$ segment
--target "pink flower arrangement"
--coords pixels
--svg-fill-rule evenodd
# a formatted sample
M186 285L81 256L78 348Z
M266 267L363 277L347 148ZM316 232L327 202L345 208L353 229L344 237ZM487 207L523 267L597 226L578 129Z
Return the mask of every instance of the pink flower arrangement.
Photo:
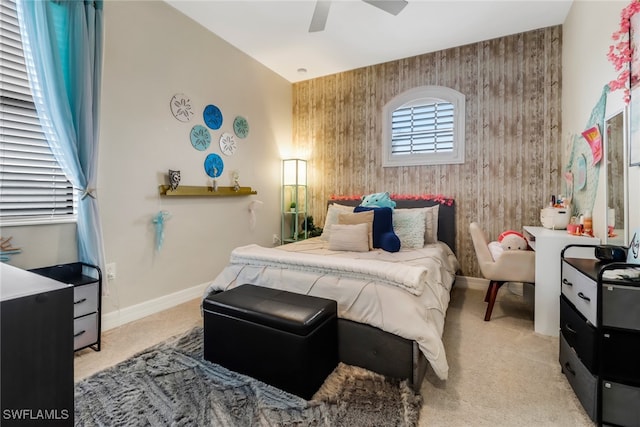
M338 201L343 200L341 201L356 200L361 200L362 198L362 196L354 195L347 196L341 195L331 195L330 198L330 200L334 201Z
M609 83L609 87L611 91L622 89L624 90L624 100L627 104L630 100L630 64L632 57L632 48L629 37L631 25L630 23L631 17L640 11L640 0L633 0L629 5L622 10L621 14L620 29L612 34L614 44L610 46L607 57L614 66L615 70L619 73L617 78Z
M402 200L423 200L436 201L441 204L448 206L452 206L454 202L454 199L441 195L428 194L418 195L394 194L390 194L390 198L395 201ZM333 201L348 200L359 200L363 199L361 195L352 195L348 196L338 195L331 195L329 199Z

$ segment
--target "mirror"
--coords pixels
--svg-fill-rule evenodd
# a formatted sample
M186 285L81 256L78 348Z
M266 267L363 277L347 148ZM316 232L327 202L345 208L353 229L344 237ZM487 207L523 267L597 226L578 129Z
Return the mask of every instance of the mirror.
M605 120L604 145L604 159L606 179L605 191L606 209L604 217L606 219L607 233L605 233L604 243L628 246L627 239L627 202L626 198L627 190L625 147L626 147L626 117L625 110L620 110Z

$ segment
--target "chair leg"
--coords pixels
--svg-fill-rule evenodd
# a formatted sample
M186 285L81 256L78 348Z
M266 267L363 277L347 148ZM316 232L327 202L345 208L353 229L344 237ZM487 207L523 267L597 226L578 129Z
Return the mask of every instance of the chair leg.
M485 295L484 302L489 302L493 281L490 281L490 285L488 287Z
M489 322L497 295L499 288L506 282L491 281L487 292L488 300L488 304L485 315L484 320Z

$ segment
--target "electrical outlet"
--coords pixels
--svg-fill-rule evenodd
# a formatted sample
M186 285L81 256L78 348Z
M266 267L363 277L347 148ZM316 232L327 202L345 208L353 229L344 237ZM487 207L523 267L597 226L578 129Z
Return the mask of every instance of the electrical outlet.
M116 263L108 263L106 266L107 279L110 280L114 280L116 277Z
M273 234L272 241L273 244L275 245L280 244L280 239L278 235L277 234Z

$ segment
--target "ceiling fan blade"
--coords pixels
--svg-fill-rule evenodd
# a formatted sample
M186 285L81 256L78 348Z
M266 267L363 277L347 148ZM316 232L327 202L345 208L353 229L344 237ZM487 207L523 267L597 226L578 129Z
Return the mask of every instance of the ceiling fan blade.
M399 14L404 8L408 3L406 0L362 0L365 2L378 8L395 16Z
M309 29L309 32L315 32L324 31L325 27L331 2L330 0L317 0Z

